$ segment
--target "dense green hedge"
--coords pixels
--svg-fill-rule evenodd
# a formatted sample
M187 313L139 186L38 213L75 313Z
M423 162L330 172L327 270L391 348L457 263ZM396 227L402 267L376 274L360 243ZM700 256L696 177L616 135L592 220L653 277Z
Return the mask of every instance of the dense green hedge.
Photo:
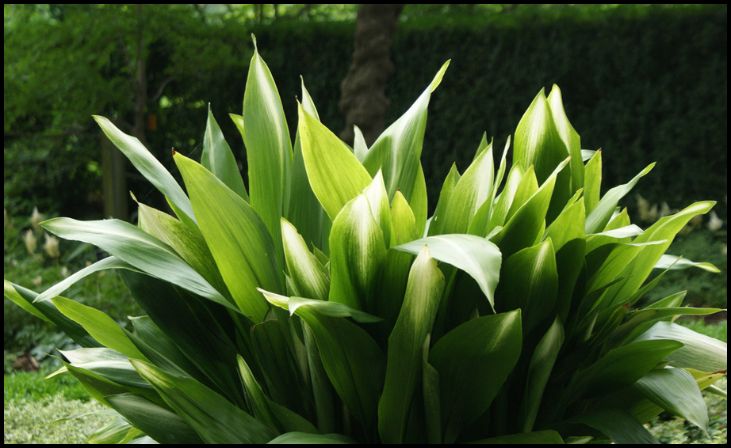
M495 21L482 26L474 24L442 26L438 23L401 26L393 50L396 72L387 92L392 102L390 118L394 119L410 105L446 58L453 61L431 105L423 161L432 199L449 169L448 162L455 159L462 170L471 158L484 130L501 146L538 90L556 82L562 89L568 115L581 135L583 148L604 150L606 186L625 182L651 161L659 162L653 173L642 181L637 191L655 201L667 201L671 207L680 207L696 199L718 199L720 208L725 211L727 144L726 8L705 8L681 12L662 9L639 15L611 12L589 18L572 16L512 23ZM350 27L318 26L305 29L300 27L257 30L260 47L275 76L290 114L295 112L290 101L297 91L298 74L302 73L327 125L337 132L344 125L336 107L339 84L346 71L352 40Z
M618 8L586 14L517 14L487 18L442 21L426 18L410 19L400 25L393 52L396 70L386 93L392 101L389 120L396 118L411 104L446 58L453 62L432 102L423 157L433 207L435 195L449 168L448 161L455 159L462 170L472 155L484 130L501 146L538 90L556 83L562 88L568 115L581 135L584 149L604 148L606 185L623 183L651 161L659 162L653 173L642 181L637 190L654 202L667 201L673 209L696 199L716 199L721 212L725 212L727 144L726 124L727 118L726 6L699 7L666 7ZM241 140L225 114L240 111L245 72L251 47L247 28L195 24L192 30L205 48L223 59L202 73L178 74L164 93L172 101L157 108L158 130L147 135L152 148L169 166L171 145L187 153L199 154L208 100L235 149L242 150ZM299 94L299 74L303 76L326 124L337 133L344 127L343 118L337 107L340 85L350 63L353 41L353 23L326 23L286 22L255 29L261 51L277 81L291 127L296 125L295 97ZM5 138L5 183L23 203L17 213L40 197L54 204L61 214L88 198L94 176L70 185L52 171L61 166L66 174L83 171L98 150L98 135L90 119L87 133L75 140L52 145L51 155L33 156L39 147L31 142ZM163 77L171 44L161 34L152 49L149 67L152 76ZM131 187L143 201L153 202L157 195L143 182L131 177ZM59 146L76 151L83 165L75 167L67 150L59 164L51 160ZM32 152L20 157L8 157L8 148ZM27 165L34 160L48 165L45 170ZM114 115L114 110L84 112ZM31 188L22 186L31 180L38 185Z

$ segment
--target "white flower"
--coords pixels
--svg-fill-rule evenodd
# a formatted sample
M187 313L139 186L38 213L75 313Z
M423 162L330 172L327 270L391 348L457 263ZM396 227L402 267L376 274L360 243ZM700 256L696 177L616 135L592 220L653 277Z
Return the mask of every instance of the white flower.
M45 242L43 248L47 255L52 258L58 258L60 254L59 247L59 240L56 238L45 233Z
M707 227L710 231L717 231L722 228L723 224L723 220L720 219L715 212L716 211L712 211L710 215L710 218Z
M659 214L660 217L666 216L671 214L670 208L667 202L662 202Z
M70 273L68 267L66 266L62 266L60 272L61 276L65 278L66 277L68 277Z
M35 251L37 246L37 240L33 231L29 229L23 235L23 240L27 250L31 256Z
M650 206L648 201L643 197L637 193L636 198L636 203L640 221L650 221L649 216L649 210Z
M42 281L42 277L40 275L36 277L32 280L33 285L37 287L38 287L41 285Z
M40 230L40 222L44 220L44 215L40 213L39 212L36 206L34 208L30 219L33 229L37 231Z

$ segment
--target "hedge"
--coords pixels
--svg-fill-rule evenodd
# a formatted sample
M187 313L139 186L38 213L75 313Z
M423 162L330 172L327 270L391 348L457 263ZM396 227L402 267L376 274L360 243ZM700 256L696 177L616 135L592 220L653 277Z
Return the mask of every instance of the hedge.
M449 168L446 162L455 159L462 170L470 160L484 130L501 146L538 90L556 83L561 87L569 116L581 136L584 149L604 149L606 186L625 182L651 161L659 162L653 173L641 181L637 191L654 202L666 201L674 209L698 199L718 199L720 212L725 213L727 145L726 123L727 119L726 6L618 8L586 14L521 14L445 21L418 17L401 23L392 52L396 70L386 92L391 102L388 123L400 115L415 99L445 59L453 60L441 86L433 97L422 159L432 202ZM147 134L152 147L165 163L171 166L170 147L198 154L205 122L206 104L209 100L231 144L242 156L240 138L226 116L230 112L240 112L246 68L251 46L247 28L206 29L202 23L195 31L205 45L222 47L221 55L240 54L221 65L226 69L176 78L164 93L170 103L150 111L157 115L157 131ZM300 73L317 104L323 121L337 133L345 126L338 104L340 85L351 59L354 23L285 22L255 29L260 49L278 83L290 126L294 132ZM49 173L41 189L15 189L28 205L33 196L57 199L59 213L89 196L90 182L79 183L75 189ZM150 57L149 71L164 71L166 43L161 35ZM90 146L88 151L98 151L98 135L90 120L88 137L65 143L66 147ZM144 202L158 197L143 183L131 177L130 186ZM6 147L34 146L5 138ZM5 174L6 191L14 172ZM87 113L113 113L109 111L91 111Z

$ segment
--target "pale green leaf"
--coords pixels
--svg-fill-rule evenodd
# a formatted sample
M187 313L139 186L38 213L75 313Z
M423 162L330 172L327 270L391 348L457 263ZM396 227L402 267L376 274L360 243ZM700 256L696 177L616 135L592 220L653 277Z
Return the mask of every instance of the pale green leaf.
M496 245L486 239L472 235L451 234L445 235L431 236L397 246L395 249L417 255L424 246L428 246L431 256L441 262L449 264L469 274L477 283L491 305L494 306L494 292L498 282L502 257L500 251Z
M403 439L412 396L417 385L422 364L422 348L431 331L445 284L444 276L433 259L429 256L429 249L425 245L412 265L402 307L388 340L386 372L384 387L378 406L378 424L381 441L387 443L401 443Z
M278 258L271 238L263 222L249 204L198 163L177 153L174 159L181 172L199 222L199 226L224 281L239 310L255 323L262 321L268 309L268 305L256 291L256 286L275 291L283 290L284 282ZM280 233L278 218L276 230ZM277 240L281 241L281 235L277 235ZM216 201L211 201L210 197L215 197Z
M203 141L203 149L201 157L201 164L214 174L225 184L245 200L248 200L248 195L243 180L239 171L235 157L211 111L209 103L206 128Z

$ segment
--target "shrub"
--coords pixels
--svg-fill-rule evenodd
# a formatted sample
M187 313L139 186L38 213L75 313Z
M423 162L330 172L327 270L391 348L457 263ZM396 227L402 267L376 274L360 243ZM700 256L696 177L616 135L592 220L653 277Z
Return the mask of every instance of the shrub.
M119 441L236 443L289 442L554 442L609 439L619 443L654 441L642 424L666 409L705 429L708 417L701 391L723 376L726 368L726 344L672 323L677 316L713 314L719 309L681 307L683 291L648 303L646 296L671 268L715 267L664 253L677 233L694 217L711 210L713 202L698 202L641 230L617 204L652 167L600 197L602 152L583 153L579 136L566 118L559 88L539 92L518 124L513 139L512 167L507 168L508 141L495 169L492 142L483 137L468 168L460 174L454 165L443 185L433 216L427 220L428 200L420 160L429 101L447 69L446 63L416 102L369 147L357 138L352 149L320 123L315 105L303 85L297 133L292 144L276 85L257 51L249 68L242 115L232 115L247 148L248 191L214 117L209 112L200 164L176 151L173 156L188 194L138 140L121 132L107 118L95 117L102 130L144 176L164 194L175 216L140 203L138 227L118 220L86 221L58 218L43 222L43 228L60 237L94 244L111 255L39 294L6 280L5 295L26 310L59 326L83 348L63 352L64 370L78 378L94 398L124 417L104 432L124 435ZM120 269L134 297L146 314L130 318L131 328L122 327L100 311L59 295L76 281L104 269Z

